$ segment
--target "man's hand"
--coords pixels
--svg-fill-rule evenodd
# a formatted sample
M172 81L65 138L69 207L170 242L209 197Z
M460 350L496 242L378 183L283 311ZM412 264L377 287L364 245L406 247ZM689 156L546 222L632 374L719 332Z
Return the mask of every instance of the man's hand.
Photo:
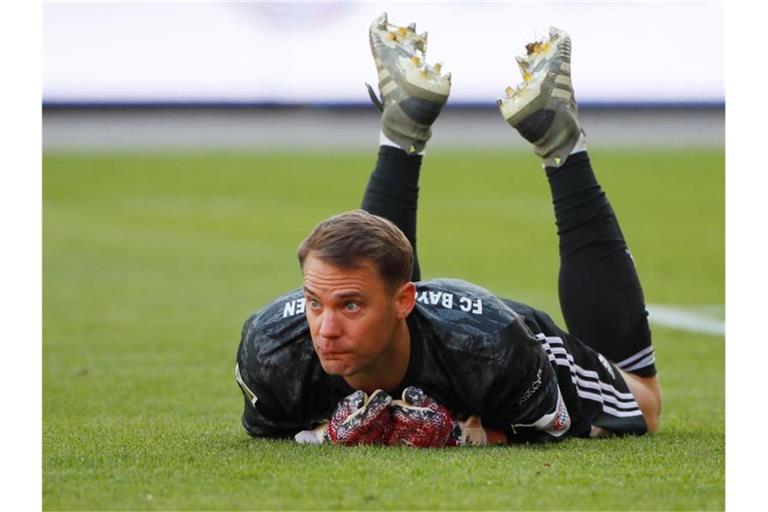
M312 430L303 431L295 436L298 443L314 443L329 442L347 446L365 444L405 445L424 448L462 446L484 446L490 444L508 444L503 432L484 429L478 416L471 416L464 421L457 421L453 419L448 409L424 393L421 389L412 386L405 389L401 400L394 400L384 391L378 390L369 396L362 391L357 391L340 401L329 423L324 423Z
M388 445L406 444L410 446L427 448L434 447L456 446L460 443L461 435L461 426L453 420L447 408L439 404L420 389L412 386L403 391L402 400L392 401L392 429L386 441Z
M369 396L364 392L358 390L340 401L335 410L329 423L326 435L332 443L347 446L363 444L383 444L388 437L392 428L392 419L390 405L392 398L382 390L377 390Z

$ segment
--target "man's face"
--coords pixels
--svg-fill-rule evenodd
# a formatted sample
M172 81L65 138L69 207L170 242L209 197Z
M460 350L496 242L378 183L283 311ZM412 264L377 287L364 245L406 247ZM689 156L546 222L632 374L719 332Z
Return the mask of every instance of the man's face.
M387 289L386 285L371 262L365 261L360 268L341 268L322 261L310 253L305 259L303 268L307 318L315 350L326 373L346 377L377 370L377 363L381 364L393 348L394 333L401 320L407 316L400 303L397 292L393 293Z

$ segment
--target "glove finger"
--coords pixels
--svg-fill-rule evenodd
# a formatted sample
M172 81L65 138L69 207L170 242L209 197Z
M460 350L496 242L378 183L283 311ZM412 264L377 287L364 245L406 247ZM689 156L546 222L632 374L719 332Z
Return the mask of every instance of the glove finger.
M410 387L405 388L402 394L402 400L408 404L419 407L425 406L429 398L424 391L417 387L413 386L408 386Z
M402 400L391 401L391 406L393 410L393 418L402 422L422 422L435 421L431 418L440 410L439 404L430 397L421 389L413 386L409 386L402 392Z
M342 422L365 403L367 396L363 391L358 390L341 400L336 407L332 416L332 421L338 423Z
M419 407L406 404L401 401L392 401L391 406L392 416L395 421L399 421L407 423L428 421L428 420L437 413L433 409L425 407Z
M344 420L343 424L355 422L362 423L368 422L376 419L383 415L389 415L388 407L392 401L392 397L382 390L376 390L373 394L366 398L364 402Z
M434 411L438 411L441 405L421 389L414 386L409 386L403 392L402 397L402 401L416 407L428 408Z

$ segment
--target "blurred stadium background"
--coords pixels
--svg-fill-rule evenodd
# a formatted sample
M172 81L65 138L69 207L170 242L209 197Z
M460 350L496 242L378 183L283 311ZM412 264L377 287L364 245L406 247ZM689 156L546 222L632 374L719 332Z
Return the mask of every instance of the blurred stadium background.
M355 3L45 4L44 15L44 148L55 150L235 149L254 150L285 148L299 150L374 148L377 120L363 83L378 83L367 44L367 26L378 13L386 10L394 22L420 21L418 30L430 30L428 60L441 60L455 78L446 114L437 123L431 148L523 147L520 139L501 120L493 103L506 86L521 81L514 60L531 38L544 36L550 24L567 29L574 41L574 81L585 127L593 144L629 147L723 146L724 137L723 48L722 6L715 3L565 3L498 4L436 3L383 4Z
M431 509L722 509L724 505L724 159L723 6L718 3L334 3L45 3L43 9L43 503L44 509ZM574 440L555 447L420 454L399 450L309 450L288 443L251 441L238 424L241 400L232 375L239 329L248 314L300 281L293 250L312 225L334 212L356 206L378 145L378 119L363 84L378 82L366 39L369 22L383 10L395 22L430 32L427 59L454 73L451 100L436 124L424 166L419 250L425 277L459 276L546 310L562 323L557 302L557 251L549 195L531 151L499 115L494 100L520 79L514 59L531 39L545 35L549 24L568 30L574 41L573 80L596 171L617 209L638 266L649 304L666 403L662 431L654 437L594 442Z

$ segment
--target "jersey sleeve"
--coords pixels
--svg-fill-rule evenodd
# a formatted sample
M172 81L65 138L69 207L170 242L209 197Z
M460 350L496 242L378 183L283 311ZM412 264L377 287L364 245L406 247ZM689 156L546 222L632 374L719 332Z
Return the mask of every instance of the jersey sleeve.
M265 391L265 387L246 383L247 377L243 376L238 362L235 367L235 376L244 398L244 408L241 421L244 428L252 437L288 437L302 429L302 425L298 423L278 407L276 407L269 392Z
M307 406L306 390L314 385L311 343L303 311L291 310L284 305L300 300L298 294L294 293L280 298L248 319L243 326L235 367L235 379L244 397L244 408L241 422L249 434L256 437L287 437L312 426L311 408Z
M488 392L483 422L487 427L505 430L511 443L524 442L555 441L562 439L570 427L570 417L558 385L557 376L539 342L522 322L513 322L502 332L506 339L508 348L501 366Z

